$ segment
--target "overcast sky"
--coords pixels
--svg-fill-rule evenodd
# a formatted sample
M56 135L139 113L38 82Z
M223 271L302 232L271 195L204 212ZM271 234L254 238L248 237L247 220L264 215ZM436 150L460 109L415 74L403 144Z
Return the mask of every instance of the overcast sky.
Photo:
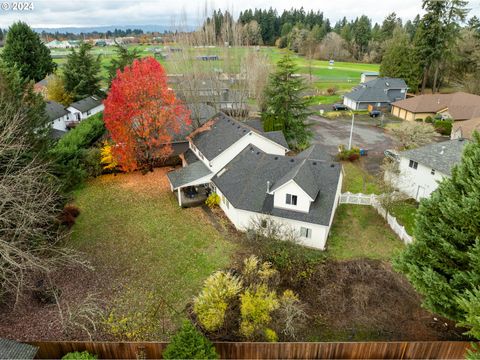
M205 8L205 1L183 0L78 0L22 0L33 2L34 10L30 11L24 11L0 10L0 27L7 27L15 21L22 20L34 27L55 27L117 25L148 25L152 24L173 25L184 23L185 13L188 25L198 25ZM307 11L311 9L323 11L326 16L334 22L344 16L351 18L365 14L377 22L381 22L386 15L393 12L404 19L411 19L421 12L421 0L277 0L273 1L263 0L217 0L207 2L207 9L217 8L228 9L237 16L240 11L249 8L268 8L272 6L280 12L284 9L304 7ZM471 0L468 6L472 9L469 16L475 15L480 16L480 0ZM11 6L12 2L19 0L0 0L0 5L7 3Z

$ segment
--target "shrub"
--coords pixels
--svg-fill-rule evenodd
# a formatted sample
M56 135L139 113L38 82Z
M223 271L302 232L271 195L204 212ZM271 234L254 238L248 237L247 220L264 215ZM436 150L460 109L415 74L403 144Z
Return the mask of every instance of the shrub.
M337 90L335 87L330 87L332 88L328 88L327 91L328 95L330 95L331 96L336 94Z
M359 159L360 157L360 149L355 147L353 147L349 150L344 147L340 147L340 151L337 155L337 159L339 160L348 161L354 161Z
M433 118L431 116L427 116L425 119L425 122L428 123L433 123Z
M98 167L94 162L99 160L97 151L86 151L105 133L105 129L101 113L91 117L80 122L78 126L66 133L49 152L49 154L55 165L55 169L56 173L63 182L63 186L65 191L71 190L80 184L90 175L98 174Z
M89 177L96 177L102 174L103 170L101 164L101 150L95 146L91 148L82 150L82 154L84 167L86 172Z
M265 332L272 319L271 313L279 307L279 302L276 293L268 289L265 284L247 289L244 293L240 295L240 313L241 317L240 332L246 339L251 340L261 336L265 336Z
M218 355L212 343L204 336L188 321L184 321L181 328L173 337L170 343L162 354L162 359L218 359Z
M205 282L202 290L198 297L194 298L194 311L201 325L208 331L214 331L219 329L223 326L226 312L229 304L232 299L238 295L242 288L242 282L238 277L226 272L218 271L209 277Z
M285 290L280 299L280 306L278 312L278 321L280 329L283 334L291 339L295 339L298 327L307 319L307 315L305 311L304 312L304 307L297 295L293 291L289 290Z
M73 360L96 360L97 358L97 356L92 354L87 351L82 351L84 352L70 352L63 356L62 359Z
M423 122L423 118L416 118L415 121L418 122Z
M206 200L205 203L209 208L213 208L220 205L220 196L216 193L214 192L210 194Z
M453 125L451 120L436 120L434 124L435 131L443 135L450 135L452 130L452 127Z
M66 205L62 211L60 215L60 223L68 228L70 228L74 225L75 221L75 219L80 213L80 211L76 206L72 205Z
M100 162L105 170L115 170L118 165L118 163L112 154L112 146L109 142L105 142L102 147L101 149L100 156Z
M276 342L278 341L278 337L276 332L272 329L268 328L264 331L265 340L269 342Z

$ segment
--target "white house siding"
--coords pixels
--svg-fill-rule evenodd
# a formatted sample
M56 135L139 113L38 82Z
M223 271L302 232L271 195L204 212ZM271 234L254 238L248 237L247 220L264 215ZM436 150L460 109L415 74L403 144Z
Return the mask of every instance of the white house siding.
M56 119L52 122L52 128L58 130L63 131L67 131L66 122L69 121L69 114L68 114Z
M311 199L302 189L299 185L292 180L275 190L274 195L274 207L307 213L309 212L310 205ZM287 194L293 195L297 195L297 205L286 204L286 198Z
M343 104L349 108L353 110L357 110L357 102L347 97L344 97L344 99Z
M341 171L340 174L335 197L335 201L333 207L329 224L329 228L330 228L333 222L333 221L337 206L338 206L340 199L343 181L343 171Z
M393 181L395 186L400 190L418 201L422 198L427 197L435 190L436 190L440 181L448 176L435 169L435 174L431 175L432 168L426 166L418 163L417 169L414 169L409 166L410 159L402 157L400 158L399 173Z
M98 113L103 111L104 109L104 105L102 104L92 109L87 112L83 112L83 113L77 109L72 107L68 107L67 110L68 111L72 114L71 116L71 120L74 121L79 121L85 119Z
M195 144L190 144L191 149L197 156L213 173L217 173L219 171L232 160L248 145L254 145L266 153L271 154L285 156L285 148L282 146L253 132L249 132L232 145L214 158L209 161L205 156L201 156L200 151L192 146Z
M251 224L252 219L260 217L268 216L268 218L280 223L282 223L298 231L299 239L302 245L323 250L325 249L325 247L329 231L329 227L327 226L315 224L294 220L268 215L261 214L249 211L234 208L230 203L227 205L224 201L224 196L217 188L216 192L220 196L221 200L220 206L226 215L236 228L238 231L246 231ZM300 237L300 231L301 227L307 228L311 230L311 238Z

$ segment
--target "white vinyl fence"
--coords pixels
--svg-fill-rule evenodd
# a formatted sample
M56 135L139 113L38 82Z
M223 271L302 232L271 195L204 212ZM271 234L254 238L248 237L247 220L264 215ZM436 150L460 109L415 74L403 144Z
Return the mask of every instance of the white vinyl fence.
M400 238L406 245L412 243L413 239L406 231L404 226L400 225L394 216L387 214L387 211L383 208L378 200L379 195L372 194L368 195L359 193L353 193L347 192L340 195L340 204L344 203L345 204L368 205L373 206L377 211L387 222L391 228Z

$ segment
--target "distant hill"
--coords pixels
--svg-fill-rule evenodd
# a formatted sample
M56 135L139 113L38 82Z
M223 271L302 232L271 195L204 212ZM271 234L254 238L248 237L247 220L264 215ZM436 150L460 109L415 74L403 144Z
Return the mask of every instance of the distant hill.
M123 30L132 29L140 29L146 32L154 32L177 31L175 30L184 31L192 31L196 27L187 25L186 27L176 26L162 25L158 25L117 25L99 26L77 27L64 27L54 28L44 27L32 28L37 32L41 33L42 31L51 32L71 33L75 34L86 33L99 32L103 33L109 31L113 31L116 29Z

